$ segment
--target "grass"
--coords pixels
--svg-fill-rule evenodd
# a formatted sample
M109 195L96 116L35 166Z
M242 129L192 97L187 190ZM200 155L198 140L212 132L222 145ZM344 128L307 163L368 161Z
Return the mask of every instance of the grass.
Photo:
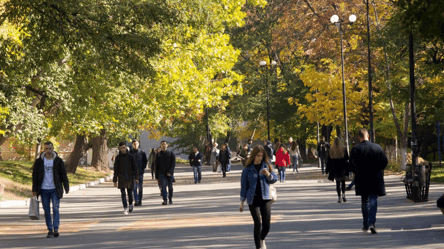
M431 176L431 182L440 183L444 183L444 167L439 167L439 163L433 163L432 171Z
M4 185L4 192L2 195L1 199L8 200L14 200L28 198L32 196L32 171L31 169L33 162L27 161L0 161L0 184ZM79 167L75 174L68 174L68 178L71 186L86 183L104 177L110 173L105 173L96 171L91 167L87 170Z

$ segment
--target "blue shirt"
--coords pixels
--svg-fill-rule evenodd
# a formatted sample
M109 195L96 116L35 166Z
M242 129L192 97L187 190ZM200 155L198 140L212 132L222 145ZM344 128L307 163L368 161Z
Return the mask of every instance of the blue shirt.
M268 177L259 173L264 169L268 169L268 165L263 162L261 168L259 172L256 170L254 164L249 165L243 169L241 179L241 184L240 199L242 202L246 200L250 206L253 202L255 193L258 180L258 177L260 180L260 186L263 200L271 200L271 197L269 189L269 184L274 184L277 180L277 175L272 171Z

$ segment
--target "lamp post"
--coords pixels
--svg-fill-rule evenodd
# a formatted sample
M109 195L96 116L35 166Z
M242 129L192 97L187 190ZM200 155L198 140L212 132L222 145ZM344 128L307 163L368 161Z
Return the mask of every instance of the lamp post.
M373 114L372 93L372 77L371 60L370 39L370 35L369 14L369 0L366 1L367 19L367 29L368 49L368 78L369 98L369 111L370 131L370 141L374 143L375 137L373 125Z
M267 62L265 61L260 61L259 64L261 67L265 68L266 72L266 92L267 110L267 123L268 139L270 142L270 133L269 116L269 98L268 81L268 70L266 66L267 66ZM274 60L271 62L271 66L273 66L273 67L278 64Z
M342 76L342 80L343 100L343 111L344 115L345 133L345 139L347 151L349 153L348 129L346 106L346 95L345 86L344 65L343 44L342 23L343 21L340 19L338 15L333 15L330 20L336 27L337 25L340 34L341 48L341 58ZM352 14L349 17L350 24L354 23L356 20L356 16Z

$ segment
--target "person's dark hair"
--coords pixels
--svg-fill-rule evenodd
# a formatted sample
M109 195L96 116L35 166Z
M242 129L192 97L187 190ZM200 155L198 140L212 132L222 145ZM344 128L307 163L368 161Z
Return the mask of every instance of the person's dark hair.
M248 144L251 140L252 143L253 140L252 139L248 139Z
M163 140L162 139L161 144L164 143L169 144L167 141Z
M268 165L270 173L273 170L270 164L269 165L269 160L268 155L263 146L259 145L258 145L253 148L253 149L250 156L244 166L245 167L246 167L253 163L253 162L255 158L258 153L262 152L263 154L262 162L264 162Z
M275 143L281 142L280 141L280 139L279 138L275 138L274 144Z
M48 141L43 144L45 145L49 145L53 146L53 143L50 141Z
M363 128L362 128L360 129L359 129L358 133L358 137L363 138L361 139L365 139L365 137L368 133L367 129Z
M132 139L132 143L136 142L140 142L136 139Z
M125 145L126 147L126 142L120 142L119 144L119 148L120 146L124 146Z

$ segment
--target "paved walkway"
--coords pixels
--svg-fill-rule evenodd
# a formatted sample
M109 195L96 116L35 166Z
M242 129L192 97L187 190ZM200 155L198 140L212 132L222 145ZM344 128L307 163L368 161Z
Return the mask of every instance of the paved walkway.
M191 167L179 167L176 174L177 183L174 187L174 205L162 206L158 189L152 180L146 180L143 206L135 208L134 212L129 215L124 215L119 192L110 182L68 194L61 200L61 225L59 238L45 239L46 229L41 209L41 220L33 221L27 217L27 207L0 208L0 248L197 248L254 248L253 232L253 223L248 209L241 214L238 210L241 166L235 166L227 179L222 179L221 175L210 171L208 167L204 167L204 180L202 184L192 184ZM430 202L414 203L405 198L406 193L399 176L386 176L386 183L388 195L379 199L377 227L379 235L361 234L362 222L360 210L360 198L354 195L354 191L348 192L347 203L338 204L334 183L323 180L293 180L294 176L290 175L286 183L277 183L278 200L272 207L272 221L271 230L266 240L268 249L286 248L444 248L444 216L436 207L436 200L444 191L444 185L432 184L430 190ZM303 167L300 175L320 170L315 167ZM147 173L145 179L152 178Z

